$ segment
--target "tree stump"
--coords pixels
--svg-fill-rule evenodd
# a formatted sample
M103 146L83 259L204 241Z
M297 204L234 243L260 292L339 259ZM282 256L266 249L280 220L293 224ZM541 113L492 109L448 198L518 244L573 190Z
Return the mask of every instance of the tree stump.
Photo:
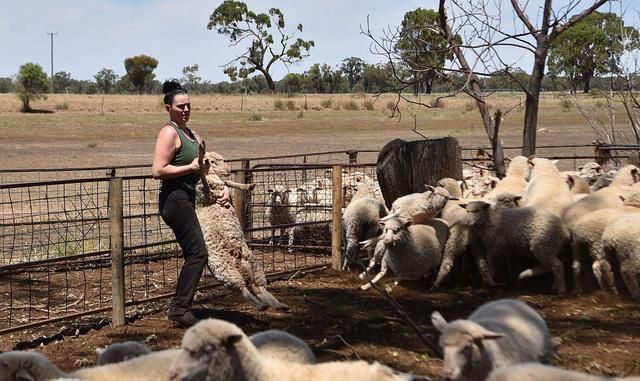
M412 193L425 192L425 184L435 185L438 180L444 177L450 177L458 180L462 180L462 169L461 152L458 139L450 137L431 139L415 141L408 141L396 139L386 144L379 153L376 166L377 176L386 205L390 209L392 203L399 197Z

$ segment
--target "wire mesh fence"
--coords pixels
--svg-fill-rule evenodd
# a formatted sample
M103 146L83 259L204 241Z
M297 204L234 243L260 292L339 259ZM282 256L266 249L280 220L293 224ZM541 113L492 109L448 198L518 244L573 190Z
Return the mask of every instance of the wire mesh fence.
M82 168L75 172L62 169L40 173L14 170L0 171L0 291L0 335L20 328L108 310L111 305L111 271L109 221L109 182L114 176L123 177L123 199L125 266L125 296L128 303L143 302L150 299L168 297L173 293L182 262L173 234L158 214L159 182L150 178L148 166ZM341 170L343 209L362 184L370 184L377 196L381 197L376 178L375 151L334 151L311 154L230 160L236 180L256 184L255 188L241 198L234 195L239 217L244 223L247 241L261 261L266 273L277 273L326 265L331 262L331 232L333 196L332 172L338 164ZM539 147L540 156L560 158L566 169L572 169L581 163L597 159L593 146ZM608 156L629 162L639 147L626 147L618 151L608 150ZM214 287L217 281L205 270L200 287ZM475 149L463 149L465 163L473 163ZM506 147L507 154L518 154L519 148Z

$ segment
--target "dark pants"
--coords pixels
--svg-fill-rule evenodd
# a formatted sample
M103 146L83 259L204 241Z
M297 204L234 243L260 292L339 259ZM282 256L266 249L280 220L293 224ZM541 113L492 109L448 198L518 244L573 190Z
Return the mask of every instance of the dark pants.
M195 195L181 188L170 190L161 190L159 204L160 213L164 221L173 231L182 250L185 261L181 270L177 283L176 294L169 312L170 315L181 315L190 310L198 283L207 260L207 251L203 235L195 210Z

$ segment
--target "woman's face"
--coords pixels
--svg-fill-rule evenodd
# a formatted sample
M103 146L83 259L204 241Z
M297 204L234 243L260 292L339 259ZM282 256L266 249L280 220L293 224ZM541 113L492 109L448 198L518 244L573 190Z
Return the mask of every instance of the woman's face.
M170 119L171 120L179 124L186 124L188 121L190 116L191 106L188 94L176 94L171 105L164 105L169 113Z

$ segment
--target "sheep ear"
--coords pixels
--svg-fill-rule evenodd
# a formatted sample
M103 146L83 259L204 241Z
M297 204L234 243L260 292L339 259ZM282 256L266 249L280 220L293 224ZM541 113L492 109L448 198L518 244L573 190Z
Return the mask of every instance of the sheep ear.
M491 208L491 204L489 203L484 202L484 205L482 206L483 210L485 210Z
M458 205L466 210L468 205L468 203L462 203L460 204Z
M19 369L16 373L14 377L15 381L35 381L34 377L26 370L24 369Z
M624 201L626 200L624 196L620 195L618 196L622 202L626 202Z
M498 183L498 180L494 178L492 178L491 181L491 189L495 189Z
M519 207L520 206L520 202L522 198L522 196L516 196L513 198L515 205Z
M430 185L426 184L424 184L425 189L426 191L430 191L432 192L434 191L434 187Z
M503 333L496 332L488 330L482 327L480 327L477 331L472 334L474 340L493 340L501 338L505 336Z
M578 166L578 171L581 171L584 167L585 166L580 166L579 168Z
M431 322L434 327L441 333L447 324L447 322L441 314L437 311L433 311L431 315Z
M95 350L97 355L101 355L105 350L107 348L103 348L97 347Z
M566 181L569 186L569 188L572 188L575 184L575 180L572 176L568 176Z
M408 227L414 224L414 222L412 218L410 217L405 221L404 226L404 227Z
M230 335L226 337L223 341L223 345L227 348L229 348L233 346L240 341L241 341L243 336L238 334L233 334L235 335Z

